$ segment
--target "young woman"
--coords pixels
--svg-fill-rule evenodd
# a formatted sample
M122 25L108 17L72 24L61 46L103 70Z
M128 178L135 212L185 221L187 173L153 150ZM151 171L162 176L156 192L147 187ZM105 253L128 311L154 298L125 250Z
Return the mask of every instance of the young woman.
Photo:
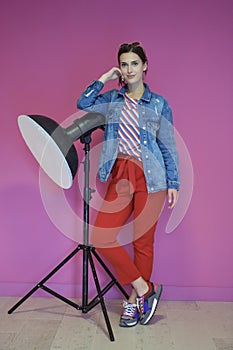
M178 158L175 143L171 108L165 98L152 92L148 85L144 83L144 76L148 68L148 61L144 50L140 42L128 44L121 44L118 53L118 67L112 68L90 84L80 97L77 104L78 108L103 113L106 117L106 123L98 173L99 179L103 182L110 180L105 199L97 217L92 235L92 243L103 256L107 258L114 268L121 284L131 284L132 290L128 301L123 304L124 310L120 318L120 327L132 327L139 322L143 325L147 324L153 316L158 304L162 291L162 285L150 282L152 272L154 255L154 235L157 222L167 194L170 209L174 207L178 198L179 183ZM134 212L133 228L133 242L134 256L133 260L121 244L116 240L120 230L130 216ZM114 89L101 94L102 87L110 80L118 80L122 86L120 90Z

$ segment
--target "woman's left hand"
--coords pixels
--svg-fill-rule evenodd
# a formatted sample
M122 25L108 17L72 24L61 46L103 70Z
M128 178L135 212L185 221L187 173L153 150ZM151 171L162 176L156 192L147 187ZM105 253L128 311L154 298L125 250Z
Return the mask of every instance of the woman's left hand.
M169 209L173 209L177 202L178 198L178 190L174 189L168 189L168 197Z

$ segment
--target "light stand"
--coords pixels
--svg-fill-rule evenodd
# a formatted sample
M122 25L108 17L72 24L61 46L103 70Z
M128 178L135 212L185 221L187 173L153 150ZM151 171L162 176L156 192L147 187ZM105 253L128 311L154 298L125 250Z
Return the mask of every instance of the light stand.
M95 191L89 187L90 160L89 155L92 129L91 131L85 131L82 136L79 136L81 141L84 145L85 158L84 159L84 197L83 201L84 205L84 211L83 244L80 244L63 260L45 277L36 285L22 298L8 311L8 315L12 313L25 301L34 293L39 289L41 289L68 304L78 310L80 310L84 313L87 313L93 308L100 303L105 320L111 342L114 341L114 337L107 311L104 299L104 295L108 292L113 285L116 285L127 299L128 295L100 257L93 246L89 244L89 202L91 198L91 193ZM45 283L69 261L80 251L83 251L83 268L82 291L82 305L77 304L46 286ZM93 258L92 255L103 268L111 280L102 290L99 282ZM97 295L88 303L88 281L89 263L91 268L93 277L97 291Z

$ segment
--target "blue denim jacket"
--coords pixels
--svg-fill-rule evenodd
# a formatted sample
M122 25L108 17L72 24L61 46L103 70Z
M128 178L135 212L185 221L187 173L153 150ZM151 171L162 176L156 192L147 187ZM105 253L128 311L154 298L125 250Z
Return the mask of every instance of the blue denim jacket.
M140 137L140 141L142 160L148 192L151 193L172 188L179 190L180 183L178 165L178 158L174 136L174 132L171 108L165 98L150 91L149 86L145 84L145 91L138 103ZM93 81L81 95L77 102L77 107L82 110L98 112L104 114L106 118L106 124L102 149L100 157L98 175L100 180L103 182L107 181L118 154L118 130L121 111L125 101L124 97L127 87L126 85L119 90L114 89L101 94L100 93L104 85L101 81Z

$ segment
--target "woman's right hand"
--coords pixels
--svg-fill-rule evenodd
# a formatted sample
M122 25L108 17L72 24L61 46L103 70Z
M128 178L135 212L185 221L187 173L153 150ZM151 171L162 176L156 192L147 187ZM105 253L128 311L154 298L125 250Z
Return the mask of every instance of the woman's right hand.
M108 81L117 79L122 75L120 69L118 67L114 67L112 68L101 76L98 80L102 82L104 84Z

